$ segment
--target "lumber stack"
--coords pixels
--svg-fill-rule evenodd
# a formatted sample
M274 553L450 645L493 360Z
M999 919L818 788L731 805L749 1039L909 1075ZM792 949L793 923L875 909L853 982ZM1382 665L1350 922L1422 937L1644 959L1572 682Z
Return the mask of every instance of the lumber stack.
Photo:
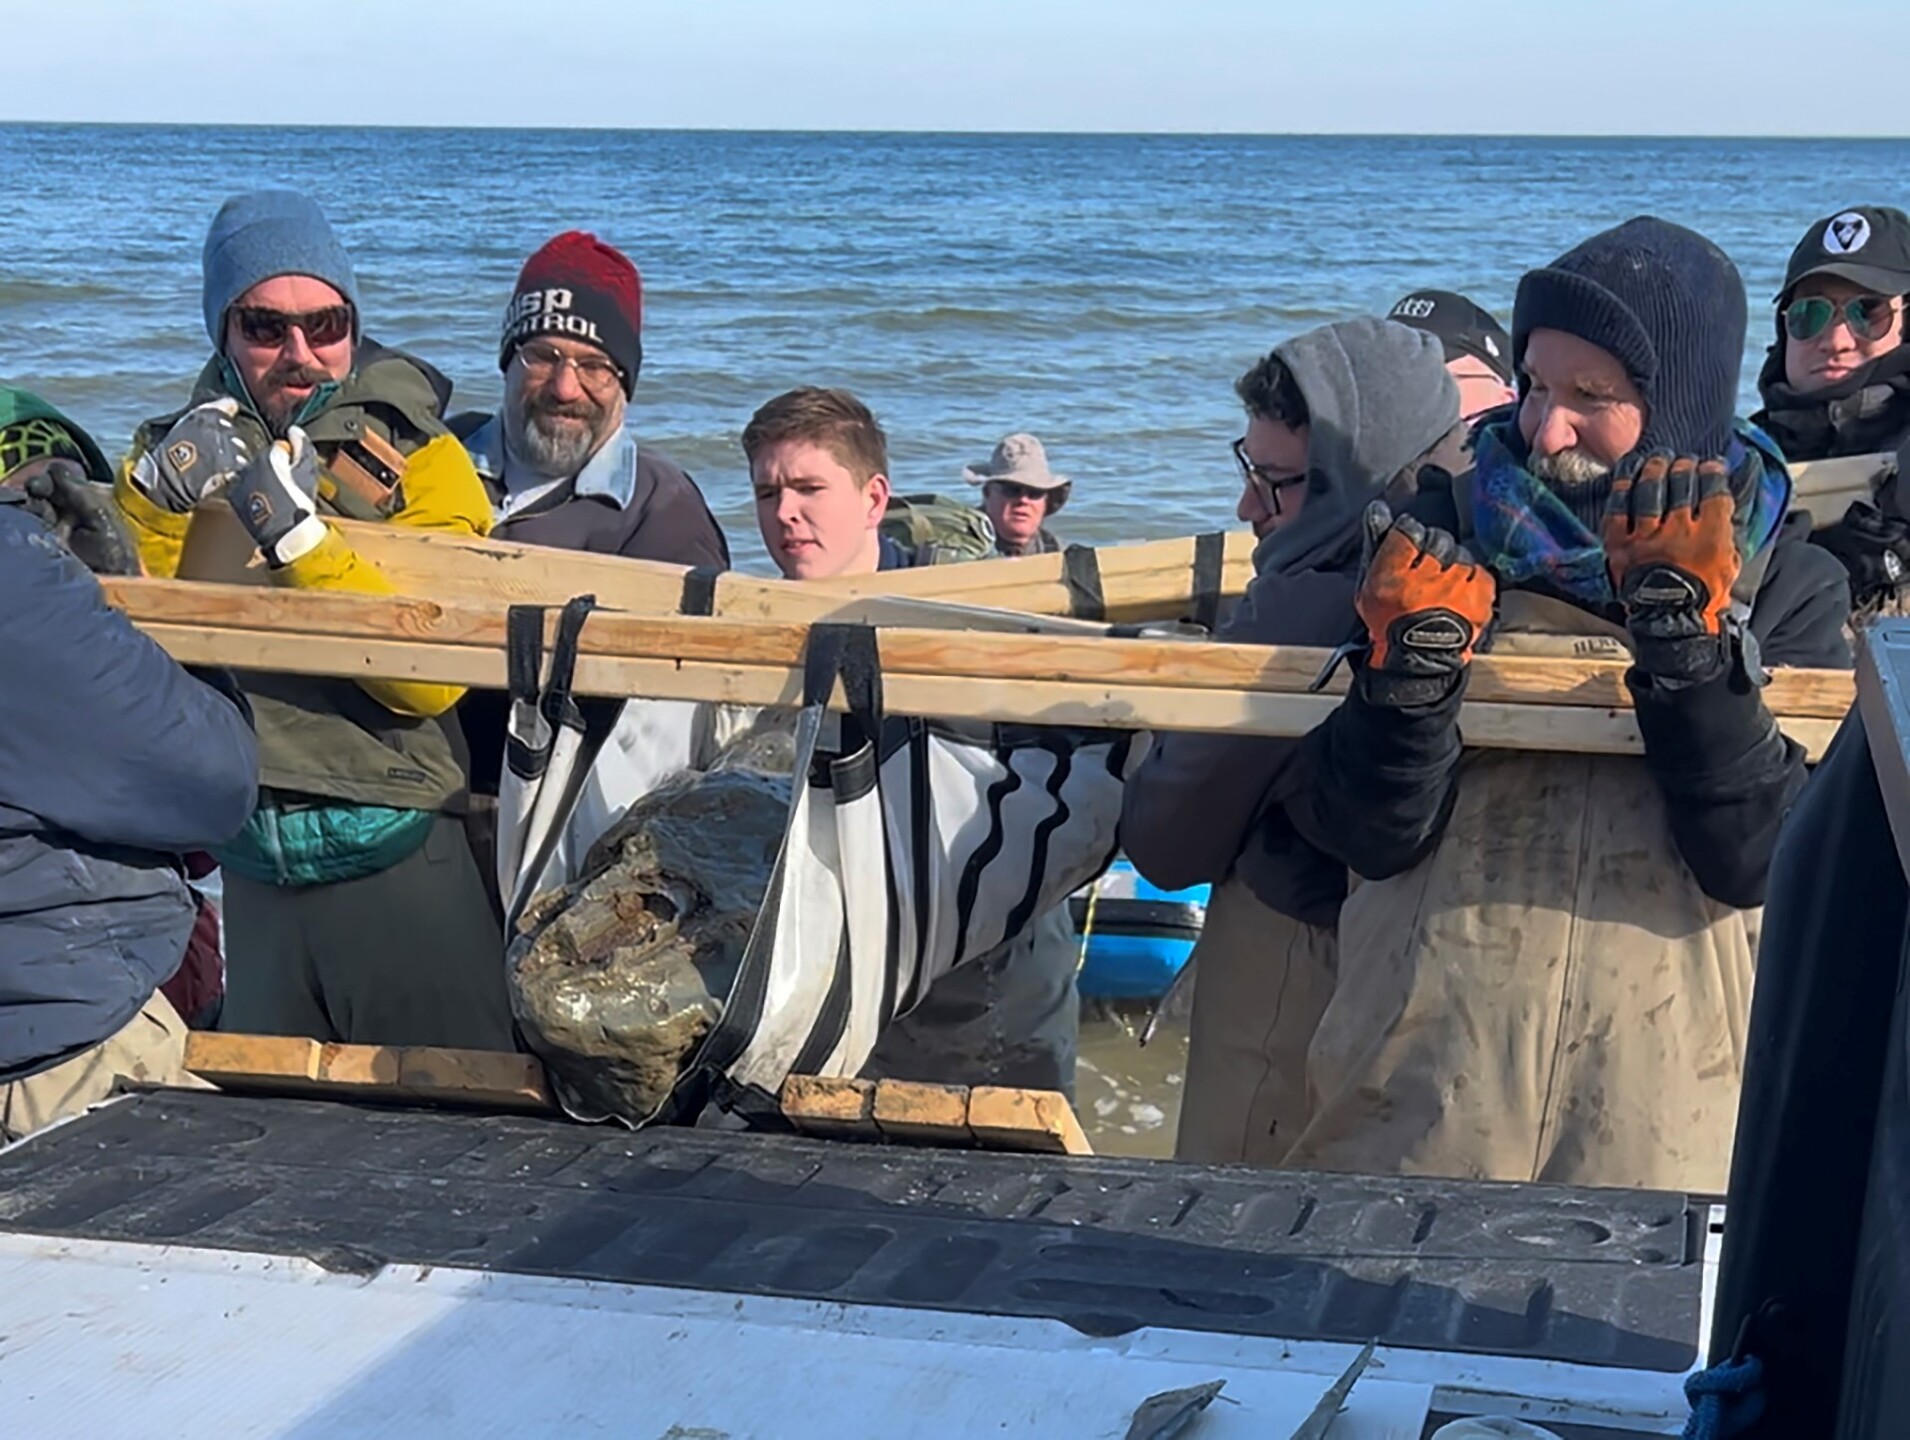
M892 713L948 718L1132 729L1203 731L1293 737L1307 733L1338 701L1345 673L1324 693L1307 693L1328 658L1324 650L1094 635L985 633L884 627L877 632L886 704ZM494 687L505 684L505 613L499 606L131 579L106 581L108 598L181 661L250 670ZM784 706L799 703L808 625L701 618L646 618L608 613L592 616L583 631L574 687L582 694ZM1462 723L1468 744L1497 748L1626 754L1642 751L1621 661L1486 655L1475 661ZM1854 691L1847 671L1777 671L1765 696L1786 730L1816 756L1850 706Z

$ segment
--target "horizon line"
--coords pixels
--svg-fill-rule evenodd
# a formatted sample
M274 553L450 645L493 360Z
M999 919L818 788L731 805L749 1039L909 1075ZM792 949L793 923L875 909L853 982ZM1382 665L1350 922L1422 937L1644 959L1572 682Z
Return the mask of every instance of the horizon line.
M1585 132L1325 130L1313 131L1206 130L1044 129L914 127L637 125L530 125L483 122L456 124L405 122L354 123L181 120L74 120L0 116L0 127L332 131L384 131L429 132L483 131L556 134L810 135L1032 138L1355 139L1432 140L1653 140L1870 143L1885 144L1910 139L1910 134L1857 136L1826 133L1747 134L1719 132Z

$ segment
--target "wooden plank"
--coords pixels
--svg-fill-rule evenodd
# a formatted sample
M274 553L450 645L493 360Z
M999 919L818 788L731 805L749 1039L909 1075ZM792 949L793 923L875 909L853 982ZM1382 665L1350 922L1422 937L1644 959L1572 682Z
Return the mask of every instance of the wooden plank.
M1305 694L1302 683L1324 657L1317 651L1159 642L882 631L885 701L894 714L1076 726L1294 736L1306 734L1338 703L1335 694ZM133 614L150 609L180 618L142 626L182 662L301 674L393 678L459 685L502 686L505 674L501 618L428 602L286 592L271 599L319 633L244 629L228 624L236 596L216 586L211 609L196 609L175 582L121 581L109 589ZM744 705L791 705L800 698L803 628L705 620L606 617L587 628L574 682L579 694L697 700ZM1623 661L1486 656L1476 662L1471 695L1503 695L1502 701L1468 699L1460 718L1467 743L1487 747L1591 753L1639 754L1643 746L1628 707L1584 701L1630 699L1621 682ZM1848 672L1780 671L1765 694L1783 726L1815 757L1853 694ZM1077 675L1112 670L1110 679L1032 679L1025 672ZM452 638L359 639L409 630ZM1167 661L1192 660L1180 676ZM938 665L945 669L919 674L908 667Z
M1066 1097L1057 1092L978 1086L970 1090L967 1121L977 1141L990 1148L1078 1155L1094 1153Z
M961 719L1140 730L1227 733L1293 738L1307 734L1340 700L1336 695L1185 690L1161 686L1127 687L1027 681L987 682L960 677L885 675L885 697L890 713ZM482 647L301 637L296 655L282 654L283 638L266 632L212 631L153 625L147 631L184 663L363 678L377 676L459 685L502 686L505 657ZM585 656L579 661L574 682L578 694L700 700L739 705L794 705L801 695L801 673L792 668ZM1630 710L1467 701L1459 718L1466 743L1480 747L1568 753L1640 754L1644 746ZM1837 720L1778 715L1779 726L1817 759Z
M454 1096L493 1108L533 1111L556 1111L542 1064L530 1055L438 1047L404 1047L399 1050L399 1086L408 1094L424 1097Z
M543 1113L556 1111L541 1065L529 1055L432 1047L394 1047L322 1043L309 1038L194 1031L187 1039L186 1069L221 1088L274 1093L331 1095L340 1098L399 1100Z
M779 1093L780 1110L799 1132L817 1138L840 1140L869 1140L877 1137L873 1114L875 1083L867 1080L793 1075L786 1078Z
M639 615L678 615L688 567L488 540L379 523L333 520L361 557L375 564L400 593L445 601L561 604L579 594L592 593L600 604ZM1058 554L895 571L850 579L800 584L728 571L714 582L713 614L741 620L798 620L865 615L899 623L932 624L920 607L925 600L1062 618L1073 613ZM1191 608L1194 538L1188 537L1097 549L1111 621L1179 617ZM251 541L222 502L195 511L178 571L180 579L263 586L270 581ZM1251 577L1252 534L1244 531L1227 537L1221 590L1224 595L1240 595ZM865 601L897 599L899 606L871 608Z
M1896 456L1891 451L1872 454L1791 463L1790 468L1794 486L1792 509L1805 511L1812 516L1813 528L1822 528L1841 519L1852 502L1872 500L1877 483L1896 471Z
M1101 686L1112 692L1149 687L1302 695L1323 667L1328 653L1315 648L1250 646L1188 640L968 633L884 627L878 637L885 681L910 676L998 682L1034 681ZM185 643L184 628L206 631L205 647L222 646L243 659L194 656L206 662L308 673L371 673L369 657L345 672L310 669L309 639L366 639L388 646L415 639L496 651L500 663L506 623L497 608L322 592L275 591L242 595L222 586L142 579L105 581L108 598L157 636ZM581 637L585 669L593 658L663 661L673 665L715 662L727 667L800 668L807 642L807 626L685 618L654 619L607 614L591 618ZM1482 655L1474 663L1467 696L1472 702L1630 709L1625 660ZM1778 669L1766 691L1766 702L1777 715L1840 719L1853 701L1852 678L1847 671ZM409 650L360 650L340 651L400 663ZM213 633L259 634L248 651L240 640L212 640ZM655 698L732 698L684 693L681 685ZM1343 693L1349 673L1343 666L1327 693ZM443 683L499 683L446 676Z
M188 1035L184 1068L211 1082L232 1088L283 1081L312 1081L318 1078L323 1046L310 1038L194 1031Z
M884 1079L875 1084L871 1115L878 1130L888 1139L916 1143L971 1148L976 1141L967 1122L969 1095L968 1088Z
M971 604L1050 615L1073 614L1073 596L1065 580L1065 558L1059 553L884 572L875 576L846 577L808 583L846 595L880 594L928 599L960 599ZM1183 617L1194 605L1195 536L1095 548L1107 619L1116 622ZM1251 578L1255 536L1242 530L1225 535L1220 593L1228 597L1242 594Z

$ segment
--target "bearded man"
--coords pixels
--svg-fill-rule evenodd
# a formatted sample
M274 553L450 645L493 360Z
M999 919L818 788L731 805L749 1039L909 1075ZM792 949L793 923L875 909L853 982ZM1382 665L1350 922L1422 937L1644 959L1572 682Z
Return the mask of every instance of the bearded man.
M1758 915L1779 824L1806 782L1804 749L1779 729L1759 688L1765 666L1847 667L1845 575L1789 510L1791 482L1774 449L1733 418L1747 313L1741 277L1716 244L1666 221L1643 216L1593 237L1520 281L1511 336L1521 403L1474 433L1472 473L1455 477L1443 519L1343 509L1339 524L1364 530L1370 556L1352 604L1371 642L1345 702L1306 738L1272 792L1299 836L1361 877L1339 910L1338 974L1309 1049L1307 1126L1281 1161L1290 1167L1722 1192L1742 1070ZM1459 717L1474 651L1625 660L1641 756L1468 748Z
M355 1043L511 1050L515 1040L499 956L502 938L464 840L466 781L452 710L463 688L390 678L347 679L247 672L241 682L257 726L258 802L241 833L212 851L224 870L228 975L222 1024L229 1029ZM185 407L142 424L112 492L150 576L175 575L195 508L224 501L251 537L273 586L306 591L388 596L396 589L340 519L481 538L491 527L490 507L470 461L442 418L452 387L434 367L367 335L353 263L315 200L298 192L266 190L234 196L214 216L202 253L202 315L212 350Z
M695 483L680 467L625 428L641 362L641 278L628 256L586 232L569 231L550 240L524 263L505 315L499 361L506 382L501 413L460 416L452 421L491 497L494 539L715 569L729 568L727 540ZM592 842L662 776L690 763L696 741L695 707L685 702L627 702L594 767L557 859L568 876ZM482 865L488 865L492 843L490 815L502 765L507 702L502 692L472 691L459 709L471 756L474 843Z
M678 466L625 430L627 406L634 393L641 361L641 279L629 257L586 232L570 231L553 238L526 260L505 316L499 362L506 379L502 414L455 422L493 499L496 539L690 565L728 568L728 544L697 486Z

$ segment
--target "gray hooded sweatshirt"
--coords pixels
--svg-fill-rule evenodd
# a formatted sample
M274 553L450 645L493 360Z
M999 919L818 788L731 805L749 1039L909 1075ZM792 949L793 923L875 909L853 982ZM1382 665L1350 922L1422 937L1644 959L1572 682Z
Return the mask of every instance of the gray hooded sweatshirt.
M1261 542L1254 554L1256 576L1217 639L1238 643L1336 647L1362 632L1353 604L1361 556L1360 519L1368 503L1384 494L1401 503L1415 493L1422 466L1456 470L1464 458L1458 394L1436 337L1393 321L1363 317L1312 330L1276 347L1309 407L1308 476L1303 507L1295 518ZM1309 924L1332 925L1345 890L1345 869L1301 840L1268 794L1298 741L1246 736L1173 733L1160 736L1125 790L1122 836L1125 850L1140 872L1166 889L1223 881L1235 868L1264 904Z

